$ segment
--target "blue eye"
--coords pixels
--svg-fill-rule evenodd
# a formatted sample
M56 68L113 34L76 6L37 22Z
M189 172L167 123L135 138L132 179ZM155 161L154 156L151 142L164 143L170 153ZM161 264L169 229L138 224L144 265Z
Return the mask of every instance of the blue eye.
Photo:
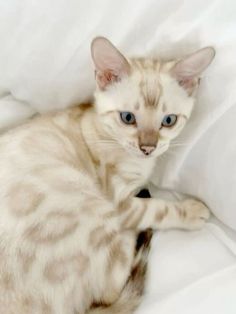
M136 123L135 115L133 113L129 112L120 112L120 117L123 123L124 122L125 124L129 124L131 125Z
M170 127L176 124L177 120L177 116L174 114L169 114L171 115L166 115L162 121L162 126L166 127Z

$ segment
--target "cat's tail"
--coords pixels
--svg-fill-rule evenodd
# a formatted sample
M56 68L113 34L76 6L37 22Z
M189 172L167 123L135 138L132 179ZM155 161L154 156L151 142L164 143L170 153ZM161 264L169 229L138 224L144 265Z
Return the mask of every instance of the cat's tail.
M151 229L147 229L147 230L140 232L137 239L136 254L134 262L130 276L119 298L116 302L109 306L97 307L90 310L88 314L132 314L139 305L141 301L144 291L146 275L147 270L148 254L150 249L152 237L153 233Z

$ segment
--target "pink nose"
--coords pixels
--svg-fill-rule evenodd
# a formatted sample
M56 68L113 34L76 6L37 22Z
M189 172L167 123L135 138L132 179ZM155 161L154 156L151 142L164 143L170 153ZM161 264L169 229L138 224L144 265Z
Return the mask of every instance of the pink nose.
M142 152L146 155L149 155L155 150L156 146L141 146L140 148Z

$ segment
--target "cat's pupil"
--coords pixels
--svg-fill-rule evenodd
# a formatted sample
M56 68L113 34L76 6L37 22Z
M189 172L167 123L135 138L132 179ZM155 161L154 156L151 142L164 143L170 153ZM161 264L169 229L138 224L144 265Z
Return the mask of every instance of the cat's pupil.
M167 117L166 121L168 125L169 124L171 123L171 117Z
M132 118L130 112L128 115L127 113L126 120L129 122L131 119Z

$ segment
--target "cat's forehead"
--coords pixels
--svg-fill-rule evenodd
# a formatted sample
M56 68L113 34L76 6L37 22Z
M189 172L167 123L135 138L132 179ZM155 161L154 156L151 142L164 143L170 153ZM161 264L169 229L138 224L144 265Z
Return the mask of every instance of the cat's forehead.
M132 59L131 62L132 70L131 79L137 88L136 98L137 104L135 105L135 109L138 109L144 112L149 108L148 112L165 113L171 112L176 113L185 109L184 103L189 103L189 100L193 101L187 97L185 91L181 88L179 86L175 79L170 75L170 69L172 68L174 61L170 61L166 62L153 59Z
M138 88L138 93L139 101L136 107L143 106L149 108L157 108L162 94L162 86L160 82L160 71L163 65L160 61L153 59L138 59L131 59L132 75L133 79Z

